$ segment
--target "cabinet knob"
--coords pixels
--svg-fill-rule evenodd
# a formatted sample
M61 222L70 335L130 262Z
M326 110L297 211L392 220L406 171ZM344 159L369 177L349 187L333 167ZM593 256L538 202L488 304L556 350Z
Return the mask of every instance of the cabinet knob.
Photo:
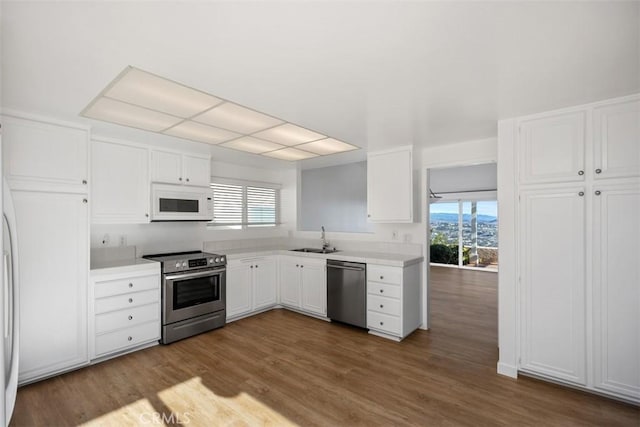
M380 325L384 325L384 321L383 323L381 320Z
M579 170L578 173L578 175L582 176L583 174L584 176L584 171L583 170Z
M595 195L600 195L601 193L601 191L600 190L596 190L595 193Z
M132 288L133 287L133 283L129 283L129 288Z
M584 192L582 191L581 191L577 194L580 196L584 196Z
M301 265L300 268L303 268L304 266L305 265Z
M133 299L131 298L129 298L128 302L131 303L133 302Z
M186 181L188 182L191 180L188 178L186 178Z
M256 270L259 266L257 265L255 265Z
M380 304L380 308L383 308L384 307L383 304Z
M368 213L367 217L371 217L370 213L369 215Z
M380 280L383 280L384 278L384 276L380 276Z
M88 199L84 198L83 198L82 202L86 204L87 202L88 204Z
M180 180L178 181L182 181L182 177L177 178Z
M130 314L128 317L128 320L132 320L133 318L132 314L131 316Z
M380 293L383 293L385 291L382 289L380 289Z
M148 219L149 215L148 213L147 213L145 213L145 217L147 217Z
M254 267L255 266L251 265L250 268L253 269Z
M599 168L595 170L596 175L597 174L599 174L603 171Z
M82 184L85 185L87 184L87 180L82 180Z
M133 337L132 339L132 336L130 336L126 339L128 339L128 341L132 341Z
M299 267L298 263L297 265L296 263L296 267Z

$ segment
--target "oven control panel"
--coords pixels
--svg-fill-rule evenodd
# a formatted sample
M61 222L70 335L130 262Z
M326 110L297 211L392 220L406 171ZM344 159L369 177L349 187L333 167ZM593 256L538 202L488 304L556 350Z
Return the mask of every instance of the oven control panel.
M212 255L207 257L197 258L176 259L169 261L164 261L163 265L163 269L165 273L181 271L188 271L206 268L221 267L226 265L226 257L222 255Z

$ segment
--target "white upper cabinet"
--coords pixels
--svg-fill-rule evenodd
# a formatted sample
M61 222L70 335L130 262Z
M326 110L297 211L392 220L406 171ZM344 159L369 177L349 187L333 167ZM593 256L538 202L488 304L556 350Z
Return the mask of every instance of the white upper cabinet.
M585 310L585 188L580 186L566 188L525 191L521 192L520 219L523 231L519 265L522 288L522 331L521 368L527 370L582 385L586 385L586 358L585 341L586 329Z
M183 157L183 171L185 184L197 186L209 186L211 181L211 166L210 157L206 157L186 154Z
M637 216L640 211L640 187L637 182L629 182L622 185L596 185L593 192L594 220L593 249L593 278L595 387L601 391L607 391L640 401L640 260L638 256L638 242L640 242L640 223Z
M102 139L91 141L91 172L92 208L91 213L92 223L149 223L149 209L150 205L149 192L149 148L112 140Z
M411 147L402 147L402 148L369 153L367 163L367 194L368 218L369 222L386 223L407 223L413 221L413 164Z
M153 149L151 154L152 172L152 182L174 184L198 186L209 186L211 173L210 156L197 154L186 154L179 152L164 150L157 150Z
M635 99L594 108L594 133L593 137L594 143L594 171L596 179L640 176L640 100Z
M4 173L12 189L59 191L86 193L88 186L88 143L89 133L88 129L72 125L53 122L46 122L35 119L25 119L6 115L2 117Z
M585 111L576 112L524 120L519 123L519 136L520 184L559 182L583 181L585 173Z

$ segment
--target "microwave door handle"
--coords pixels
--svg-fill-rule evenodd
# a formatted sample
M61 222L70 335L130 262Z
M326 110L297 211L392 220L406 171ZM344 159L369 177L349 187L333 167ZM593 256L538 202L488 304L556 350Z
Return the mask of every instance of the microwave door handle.
M222 267L221 269L209 270L203 272L185 273L181 274L165 275L165 280L176 280L194 278L209 276L215 275L221 272L223 272L226 270Z

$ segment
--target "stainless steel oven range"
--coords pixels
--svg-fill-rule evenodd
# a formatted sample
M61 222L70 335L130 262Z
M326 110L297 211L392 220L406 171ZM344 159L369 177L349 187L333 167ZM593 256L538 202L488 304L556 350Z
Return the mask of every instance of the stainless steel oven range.
M144 258L161 262L162 276L162 343L166 344L213 329L224 326L226 322L226 256L207 253L199 251L149 255Z

